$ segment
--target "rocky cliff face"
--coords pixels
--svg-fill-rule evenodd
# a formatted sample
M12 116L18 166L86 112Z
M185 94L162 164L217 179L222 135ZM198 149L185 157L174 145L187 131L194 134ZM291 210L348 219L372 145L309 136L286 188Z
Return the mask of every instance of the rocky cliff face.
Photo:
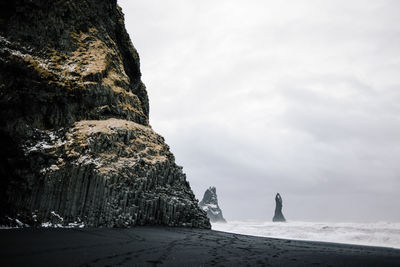
M6 223L15 218L29 224L38 224L57 218L64 224L80 221L89 226L127 226L149 224L158 224L209 228L210 224L204 212L199 208L181 167L177 166L163 138L154 132L149 125L149 104L146 89L141 80L139 57L129 38L124 26L123 15L115 0L64 0L58 1L42 0L3 1L0 5L0 162L0 223Z
M218 200L215 187L209 187L205 192L202 200L199 204L199 205L207 214L207 215L211 222L225 222L227 221L223 218L222 211L218 204Z

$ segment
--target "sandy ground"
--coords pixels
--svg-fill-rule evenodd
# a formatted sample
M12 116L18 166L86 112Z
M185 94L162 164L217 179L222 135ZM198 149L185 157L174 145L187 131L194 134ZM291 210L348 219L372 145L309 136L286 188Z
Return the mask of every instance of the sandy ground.
M208 230L160 227L138 227L130 229L19 229L0 230L0 266L400 266L400 249L396 249L317 242L285 240L241 235Z

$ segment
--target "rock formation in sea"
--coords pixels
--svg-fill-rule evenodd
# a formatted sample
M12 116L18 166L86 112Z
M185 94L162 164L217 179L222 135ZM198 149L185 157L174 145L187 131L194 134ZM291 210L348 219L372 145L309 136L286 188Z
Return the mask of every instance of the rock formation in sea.
M115 0L59 0L18 0L14 1L2 1L0 5L0 211L0 224L6 224L12 221L32 225L56 220L60 224L82 223L88 226L120 227L149 224L211 228L205 212L200 209L181 167L176 165L174 158L163 138L154 131L149 124L149 103L146 89L141 80L139 57L125 29L123 14Z
M199 205L207 214L207 215L211 222L225 222L227 221L223 218L222 211L218 204L218 200L217 196L216 189L215 187L209 187L205 192L202 201L200 201Z
M286 220L282 212L282 199L279 193L277 193L275 199L276 204L274 216L273 218L273 222L285 222Z

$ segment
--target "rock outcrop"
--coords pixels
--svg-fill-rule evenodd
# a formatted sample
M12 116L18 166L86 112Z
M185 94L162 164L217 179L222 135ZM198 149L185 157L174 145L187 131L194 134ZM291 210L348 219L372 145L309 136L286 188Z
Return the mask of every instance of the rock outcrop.
M149 103L145 86L141 80L139 57L125 29L123 15L115 0L60 0L15 0L0 3L0 209L0 224L7 224L11 219L31 225L56 220L61 224L80 223L90 226L104 226L108 227L156 224L210 228L209 220L200 208L181 168L176 165L174 158L163 138L152 130L149 124Z
M277 193L275 199L276 204L274 216L273 218L273 222L285 222L286 220L282 212L282 199L279 193Z
M200 201L199 205L207 214L207 215L211 222L225 222L227 221L223 218L222 211L218 204L218 200L215 187L209 187L205 192L202 201Z

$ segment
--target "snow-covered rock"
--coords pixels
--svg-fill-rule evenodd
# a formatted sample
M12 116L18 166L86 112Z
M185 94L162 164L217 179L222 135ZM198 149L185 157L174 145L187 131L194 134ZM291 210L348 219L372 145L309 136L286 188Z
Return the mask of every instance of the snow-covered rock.
M222 212L218 204L218 201L215 187L210 187L205 191L204 196L202 200L199 204L199 205L207 214L207 215L211 222L226 222L226 221L223 217Z

